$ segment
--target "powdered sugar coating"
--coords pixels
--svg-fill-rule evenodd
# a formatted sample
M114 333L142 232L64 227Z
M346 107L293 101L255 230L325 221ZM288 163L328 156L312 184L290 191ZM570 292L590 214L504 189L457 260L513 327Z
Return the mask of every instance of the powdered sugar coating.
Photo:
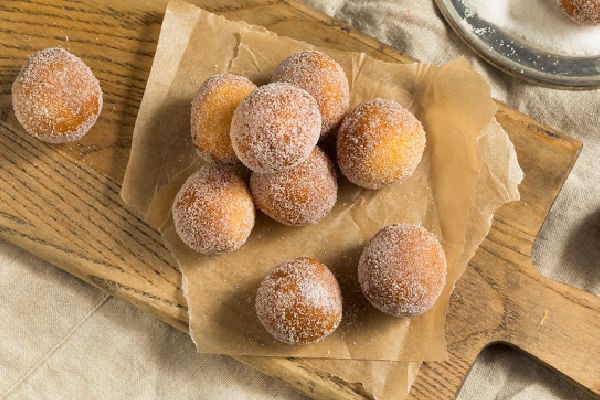
M99 83L88 66L79 58L62 48L47 48L33 54L23 66L12 86L12 102L16 117L25 130L31 135L45 141L55 143L63 143L77 140L86 134L95 123L102 109L103 103L102 91Z
M234 110L242 99L257 88L249 79L242 76L230 74L221 74L210 77L203 83L192 101L190 122L191 126L191 134L194 145L199 154L205 161L221 163L235 163L239 161L231 145L230 132L231 122Z
M306 160L315 146L319 138L321 121L317 102L308 92L294 86L282 83L273 83L258 88L248 96L244 98L234 112L230 132L233 149L240 160L252 171L263 173L281 171L288 169Z
M564 12L568 16L575 22L579 24L588 25L600 24L600 0L560 0L561 5Z
M338 133L337 144L337 150L338 164L342 173L353 183L369 189L378 189L388 184L399 181L412 174L421 160L425 148L426 136L421 124L412 113L392 100L377 98L362 103L346 114L342 122Z
M321 340L333 332L339 325L342 314L342 301L340 289L337 280L326 266L311 258L304 257L286 261L275 267L262 281L256 295L255 304L257 316L265 329L279 341L290 344L302 344L313 343Z
M321 132L320 137L324 138L334 134L343 116L349 108L349 84L346 76L341 66L332 58L322 52L314 51L306 51L293 54L284 60L275 70L271 81L288 83L306 90L315 98L318 104L321 116Z
M442 247L434 235L421 226L409 224L398 224L385 227L378 232L364 249L359 261L358 276L361 288L364 294L374 307L386 313L401 317L411 317L422 313L431 308L441 293L445 283L447 266L444 252Z
M249 190L242 178L233 172L213 166L203 166L188 178L179 191L172 205L172 215L177 233L183 242L192 249L200 253L210 255L233 251L243 245L250 234L254 225L255 213L253 201Z
M322 150L316 147L307 160L294 167L285 171L273 173L252 173L250 183L251 189L257 208L278 222L288 225L303 225L316 223L330 212L337 200L337 177L333 164Z

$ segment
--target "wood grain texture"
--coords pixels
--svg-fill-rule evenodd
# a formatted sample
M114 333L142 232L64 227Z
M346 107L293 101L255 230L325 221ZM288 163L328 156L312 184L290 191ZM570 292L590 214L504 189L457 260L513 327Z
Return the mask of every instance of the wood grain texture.
M5 1L0 4L0 150L1 159L0 236L22 247L91 284L123 298L180 330L187 331L187 312L180 286L180 275L157 233L124 207L118 194L129 152L133 127L155 50L166 1L74 1L42 0L34 1ZM592 355L600 353L599 298L541 277L532 266L529 255L534 238L576 158L581 144L501 104L497 117L514 142L526 178L520 187L523 200L503 206L495 216L493 227L452 296L447 326L450 360L444 363L425 363L410 395L416 399L453 398L480 350L489 343L502 341L524 349L598 395L600 391L600 360ZM77 144L46 145L23 134L11 111L10 86L24 60L36 49L61 45L83 58L98 76L105 94L105 109L93 130ZM232 19L266 26L269 30L320 45L351 51L363 51L386 61L409 62L409 58L296 2L256 0L245 2L225 0L217 2L195 1L199 5ZM299 360L283 358L239 357L241 361L282 379L314 398L368 399L369 395L361 388L307 367Z

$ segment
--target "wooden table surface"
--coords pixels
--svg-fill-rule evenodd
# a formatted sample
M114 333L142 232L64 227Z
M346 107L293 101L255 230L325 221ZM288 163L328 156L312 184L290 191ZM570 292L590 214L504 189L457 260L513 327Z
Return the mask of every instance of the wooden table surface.
M0 237L20 246L89 283L126 300L182 331L187 331L187 307L181 291L181 278L159 235L122 204L119 192L129 153L134 123L154 54L166 0L102 1L14 1L0 3L0 44L3 50L0 59L0 153L3 160L0 176L4 189L0 194ZM503 206L495 216L493 227L457 285L451 299L447 325L449 362L425 362L410 395L416 399L453 398L480 350L492 342L507 342L528 352L596 394L600 394L600 357L594 356L600 353L600 302L597 297L544 278L536 272L530 261L531 246L581 147L579 143L501 104L496 117L514 142L526 178L520 187L523 200ZM47 145L23 134L11 110L10 87L25 59L35 50L53 46L65 47L86 60L103 85L105 106L101 117L91 133L75 144ZM409 58L297 2L257 0L244 2L231 0L213 1L204 0L193 2L233 19L266 26L270 30L319 45L350 51L363 51L386 61L411 62ZM237 357L260 370L278 376L314 398L369 398L360 387L307 367L300 359Z

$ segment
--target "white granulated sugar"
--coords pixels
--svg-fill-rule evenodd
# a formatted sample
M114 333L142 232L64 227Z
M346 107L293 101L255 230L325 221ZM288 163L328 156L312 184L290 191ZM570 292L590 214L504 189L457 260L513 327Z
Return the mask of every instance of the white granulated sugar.
M261 174L257 173L252 173L250 185L257 207L266 214L278 222L288 225L302 225L316 223L330 212L337 200L337 178L333 164L321 149L315 148L307 160L292 168L282 172Z
M495 25L499 28L534 47L547 52L573 56L600 56L600 25L580 25L575 23L564 13L558 0L461 0L470 13L475 14L481 19ZM488 32L473 28L475 34L481 35Z

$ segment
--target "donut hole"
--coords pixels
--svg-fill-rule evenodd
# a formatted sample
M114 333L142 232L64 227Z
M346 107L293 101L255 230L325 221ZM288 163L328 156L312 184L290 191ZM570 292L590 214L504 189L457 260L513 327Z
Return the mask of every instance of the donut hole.
M273 82L282 82L294 85L305 90L313 96L317 102L321 116L321 130L320 135L321 139L334 135L337 128L343 116L349 107L349 86L347 78L342 68L334 59L323 53L316 51L306 51L293 54L284 60L275 70L272 78Z
M12 86L12 102L16 117L27 133L44 141L55 143L62 143L74 141L85 135L95 123L101 111L103 104L102 91L99 83L88 66L81 59L61 48L46 48L33 54L23 66Z
M426 137L421 123L407 110L394 101L382 99L373 99L362 103L349 112L344 118L340 127L336 144L338 164L342 173L347 177L350 182L369 189L378 189L386 185L399 181L412 174L421 160L425 147Z
M243 99L235 110L233 116L230 133L233 149L240 160L251 170L257 172L278 172L292 167L306 160L318 141L320 129L320 116L316 100L305 90L283 83L274 83L260 87Z
M445 255L442 247L434 235L421 226L409 224L398 224L385 227L378 232L364 249L359 261L358 276L362 292L373 306L383 312L397 317L412 317L420 314L430 309L440 295L444 287L447 268Z
M230 135L231 123L234 111L242 99L257 88L248 78L231 74L223 74L211 77L203 83L192 101L191 116L191 132L193 144L201 157L207 161L221 163L235 163L240 162L232 148Z
M305 344L320 341L337 329L342 315L342 301L339 286L335 277L327 267L314 259L303 257L283 262L275 267L262 281L257 291L255 306L257 317L267 332L271 334L275 339L288 344Z
M180 189L172 205L172 215L176 231L182 242L192 249L202 254L210 255L219 254L235 250L243 245L249 236L254 225L254 204L249 190L241 177L230 171L220 169L215 166L204 166L189 177Z
M282 172L261 174L256 172L251 175L250 185L257 207L264 213L278 222L288 225L303 225L316 223L328 214L336 203L338 186L336 173L333 164L320 148L315 148L307 160L292 168Z

